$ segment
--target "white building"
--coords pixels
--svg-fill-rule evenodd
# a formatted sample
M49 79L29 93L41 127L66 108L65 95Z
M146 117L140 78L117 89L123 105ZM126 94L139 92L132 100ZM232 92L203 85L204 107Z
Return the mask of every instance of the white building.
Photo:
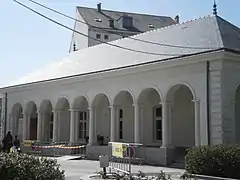
M85 48L99 44L103 42L107 42L115 40L145 32L151 30L179 23L179 18L177 15L174 20L171 17L132 13L128 12L122 12L102 9L101 4L102 3L98 3L97 8L77 7L76 10L76 19L74 29L75 30L89 36L83 36L75 32L73 33L71 42L70 47L70 51L71 53L74 49L77 50Z
M112 44L141 51L145 51L159 54L151 55L122 49L104 44L98 45L71 53L68 57L56 63L48 65L44 68L27 76L8 86L0 88L0 92L8 94L7 111L7 129L12 130L13 134L23 134L23 139L36 139L42 141L69 141L73 143L85 143L84 137L89 136L89 145L87 149L88 156L95 157L108 151L107 146L97 144L97 135L104 136L104 145L111 141L143 143L145 152L143 156L148 164L166 164L172 162L181 148L185 148L202 145L212 144L229 144L240 143L240 120L240 69L240 29L218 16L209 16L199 19L155 30L134 36L133 38L167 44L167 46L145 43L126 38L111 42ZM23 128L19 128L21 120L23 114Z

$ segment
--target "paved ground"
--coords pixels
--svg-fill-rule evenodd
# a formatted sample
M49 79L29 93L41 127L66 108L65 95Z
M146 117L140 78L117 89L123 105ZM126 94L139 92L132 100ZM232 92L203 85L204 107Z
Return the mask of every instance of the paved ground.
M69 157L60 157L62 158L57 158L58 163L60 164L62 169L65 170L66 179L68 180L72 180L89 179L88 177L91 175L93 175L97 172L101 170L99 167L99 163L98 161L80 160L69 160L68 161ZM132 172L138 172L139 170L145 173L158 173L162 170L167 173L176 174L180 174L184 171L183 170L170 168L157 167L149 166L133 166L132 170L134 171Z

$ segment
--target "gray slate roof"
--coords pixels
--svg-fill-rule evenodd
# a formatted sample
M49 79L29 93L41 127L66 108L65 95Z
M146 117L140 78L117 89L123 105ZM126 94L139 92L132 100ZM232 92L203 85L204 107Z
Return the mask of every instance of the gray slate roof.
M131 37L138 39L173 45L194 47L196 48L180 48L165 46L161 46L153 44L149 44L137 41L128 38L120 39L110 43L120 46L137 50L155 53L159 53L159 55L153 55L145 54L129 51L104 44L101 44L80 50L72 53L67 57L60 61L51 64L18 80L10 85L16 85L65 77L75 75L88 74L101 71L107 71L111 69L137 65L145 63L152 63L162 61L171 58L176 58L182 55L186 55L189 56L193 54L217 50L223 48L234 50L240 52L240 29L237 27L218 16L209 16L202 18L182 23L140 34Z
M148 27L149 23L150 24L154 25L154 29L158 28L162 28L162 27L171 25L176 23L171 17L161 16L142 14L132 13L126 12L122 12L107 10L101 10L101 13L98 12L97 9L84 7L77 7L77 8L79 12L82 16L85 21L92 26L109 29L109 20L112 19L114 20L114 25L116 29L121 30L129 30L122 27L122 18L125 14L133 18L133 23L134 27L133 31L140 32L138 31L143 32L148 31L153 29ZM96 22L95 18L99 18L103 21L101 22Z

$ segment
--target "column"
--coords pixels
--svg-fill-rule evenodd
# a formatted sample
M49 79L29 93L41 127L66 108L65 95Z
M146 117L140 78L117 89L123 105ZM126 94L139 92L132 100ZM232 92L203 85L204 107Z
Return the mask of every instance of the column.
M27 130L28 118L28 114L24 113L23 125L23 129L22 138L23 140L27 140L28 139L27 134Z
M115 142L116 140L116 117L115 119L116 115L116 111L114 106L110 106L111 114L111 119L110 134L110 140L111 142Z
M42 112L38 112L37 125L37 141L41 141L42 140L42 136L43 132L42 134L43 127L42 129L43 119L44 121L43 117L43 113Z
M115 114L116 128L116 141L120 141L120 132L119 129L120 131L120 127L119 112L119 107L115 106Z
M140 128L141 128L140 123L139 112L140 112L139 108L139 104L135 103L137 104L134 104L134 142L136 143L140 143L140 131L141 133Z
M77 113L74 115L76 115L75 122L75 141L78 142L79 140L79 125L80 121L79 123L80 119L79 121L80 117L80 111L79 110L75 112Z
M164 101L165 102L160 103L162 104L162 117L163 115L162 120L162 147L168 147L169 145L169 121L168 114L169 116L168 111L169 113L168 107L168 103Z
M76 110L72 109L68 110L70 111L70 143L75 143L76 138L75 137L76 132L75 134L76 127L75 129L76 122L75 124L76 118Z
M144 129L144 106L142 103L140 106L140 120L141 124L140 122L141 131L141 135L140 140L143 145L145 143L144 140L145 142L144 137L145 132Z
M201 145L200 140L200 101L198 100L193 100L194 104L195 114L195 146L197 147Z
M59 119L58 115L59 117L59 112L56 110L54 110L53 113L53 137L52 141L55 142L58 140L58 117Z
M93 145L95 142L95 137L96 139L95 134L95 127L94 112L94 108L92 107L93 108L89 108L89 145Z

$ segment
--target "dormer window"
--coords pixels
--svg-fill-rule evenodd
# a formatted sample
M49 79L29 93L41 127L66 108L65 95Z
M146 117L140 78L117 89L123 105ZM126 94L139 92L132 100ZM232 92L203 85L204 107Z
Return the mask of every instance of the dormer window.
M133 18L128 16L123 16L123 27L127 29L134 27L133 26Z
M149 24L148 27L150 28L154 28L154 25L153 24Z
M103 21L99 18L95 18L95 21L97 22L101 22Z

